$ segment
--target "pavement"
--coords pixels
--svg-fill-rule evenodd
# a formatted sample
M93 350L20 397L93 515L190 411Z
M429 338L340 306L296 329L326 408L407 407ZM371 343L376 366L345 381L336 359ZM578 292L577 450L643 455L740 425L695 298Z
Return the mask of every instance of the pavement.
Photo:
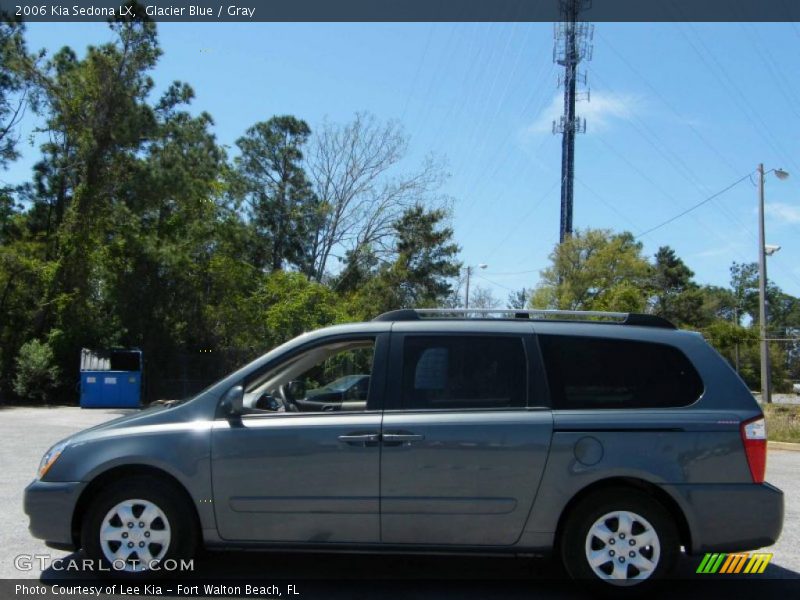
M408 597L432 597L485 598L502 589L504 597L526 597L532 579L548 597L571 596L571 585L553 578L559 574L558 567L548 560L539 558L413 556L405 557L378 554L352 555L236 551L203 553L195 562L195 572L186 579L243 577L262 580L266 577L296 581L301 588L316 580L313 590L323 597L339 596L321 580L392 581L388 595ZM40 569L34 560L31 570L21 571L15 568L15 557L22 555L48 555L54 558L80 556L50 549L29 535L22 503L23 489L33 478L41 456L53 443L77 431L117 417L131 411L97 409L87 410L71 407L35 408L0 408L0 500L4 509L0 515L0 579L28 579L33 584L59 578L62 574ZM786 504L784 528L779 542L768 549L775 556L764 574L748 578L780 580L800 592L800 452L770 449L766 479L784 491ZM707 583L712 576L694 574L700 558L682 557L676 575L697 588L697 583ZM361 596L349 588L345 594L339 585L336 589L346 597ZM426 582L423 590L419 582ZM779 595L786 595L782 587Z

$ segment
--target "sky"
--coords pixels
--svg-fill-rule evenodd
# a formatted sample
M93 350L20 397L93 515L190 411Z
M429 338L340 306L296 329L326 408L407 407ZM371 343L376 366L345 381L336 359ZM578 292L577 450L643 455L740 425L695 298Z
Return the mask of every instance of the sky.
M211 113L219 142L231 147L249 126L277 114L292 114L307 121L312 129L326 118L341 123L366 110L382 120L399 119L410 138L410 150L401 170L414 170L430 153L447 161L450 176L442 191L453 199L453 225L464 265L488 265L475 272L472 284L487 288L504 304L510 291L534 286L557 241L559 232L561 136L551 134L563 102L557 79L560 68L554 64L552 23L297 23L176 23L158 25L163 55L153 75L159 90L174 80L188 81L197 93L191 110ZM583 62L591 98L578 103L577 114L586 119L586 132L576 139L574 226L644 233L743 178L741 182L694 211L640 237L650 257L664 244L673 247L702 283L727 286L731 262L757 261L757 165L784 169L792 175L785 181L766 175L766 242L782 246L768 261L769 279L796 297L800 294L800 27L797 23L596 23L591 61ZM96 23L30 23L27 34L28 48L53 51L67 44L78 50L111 39L106 25ZM30 114L24 123L23 156L0 179L13 183L28 179L42 139L29 135L37 123Z

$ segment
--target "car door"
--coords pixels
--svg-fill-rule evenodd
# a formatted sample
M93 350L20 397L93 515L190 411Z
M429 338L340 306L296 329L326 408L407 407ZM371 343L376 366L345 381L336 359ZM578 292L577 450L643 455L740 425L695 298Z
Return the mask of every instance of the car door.
M215 421L212 434L212 473L215 512L219 534L225 540L322 543L373 543L379 541L379 438L388 341L388 333L372 336L338 336L293 353L286 361L290 367L269 367L280 375L265 374L262 378L281 377L282 368L287 373L297 365L312 364L317 356L327 356L325 366L313 365L304 384L321 385L335 378L346 363L341 356L356 346L361 353L366 344L372 344L369 377L370 384L365 402L306 405L301 412L284 411L247 414L238 418L222 418Z
M387 544L467 545L471 546L512 545L519 539L535 497L547 457L552 431L552 416L548 408L536 406L538 398L545 398L537 351L528 324L493 324L491 333L477 334L454 323L449 333L407 331L403 324L395 324L392 335L390 384L382 430L381 487L381 540Z

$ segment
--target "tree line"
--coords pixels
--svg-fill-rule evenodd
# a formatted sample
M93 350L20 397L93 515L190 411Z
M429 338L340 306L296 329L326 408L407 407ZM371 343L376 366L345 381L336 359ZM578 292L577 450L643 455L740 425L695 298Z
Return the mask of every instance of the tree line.
M643 255L643 245L629 232L616 233L606 230L589 229L576 232L570 239L555 248L550 257L551 266L542 271L539 283L530 290L523 290L509 296L509 306L525 303L534 308L639 312L662 316L681 328L699 331L734 366L752 390L760 389L758 267L756 263L731 263L730 284L726 287L700 284L694 280L694 273L670 246L661 246L652 258ZM800 378L800 300L784 292L772 282L768 282L766 293L768 309L768 338L775 340L770 343L772 378L777 391L791 391L791 381Z
M360 113L347 123L324 122L315 133L301 118L282 114L254 124L239 136L233 158L213 135L213 116L188 110L195 93L187 83L175 81L157 96L152 74L161 54L155 25L149 21L112 21L113 42L88 48L82 58L68 46L51 56L26 49L23 24L5 19L0 26L0 169L8 171L19 156L19 125L25 110L39 118L40 156L27 183L0 188L0 388L3 398L39 400L74 399L80 349L142 348L150 381L172 377L177 357L214 349L234 362L244 361L302 332L331 323L363 319L398 306L439 306L454 295L453 282L459 272L458 251L449 222L449 201L439 192L446 176L443 164L432 158L407 171L408 138L399 123Z
M369 319L384 311L404 307L461 307L460 249L450 223L452 200L442 194L446 164L432 156L409 169L409 139L400 124L359 112L347 123L325 121L313 129L300 117L277 114L244 130L230 153L215 137L213 116L189 110L195 93L189 84L177 80L157 95L152 75L161 55L155 24L144 20L112 20L113 41L78 53L67 46L51 56L26 48L24 24L0 18L0 173L13 169L20 150L20 125L25 117L37 117L38 160L24 184L0 184L0 397L4 401L75 401L80 349L141 348L153 399L174 394L158 384L192 370L209 379L300 333L329 324ZM647 258L633 234L589 229L556 246L537 284L510 294L506 306L587 310L639 311L663 316L682 327L699 330L735 365L752 390L758 388L758 276L755 264L732 264L730 287L702 285L670 246ZM773 337L795 337L800 319L800 302L771 283L767 291ZM799 377L796 344L777 343L773 344L773 375L779 389ZM491 308L501 305L487 289L476 288L469 306ZM216 362L189 360L185 357L211 357Z

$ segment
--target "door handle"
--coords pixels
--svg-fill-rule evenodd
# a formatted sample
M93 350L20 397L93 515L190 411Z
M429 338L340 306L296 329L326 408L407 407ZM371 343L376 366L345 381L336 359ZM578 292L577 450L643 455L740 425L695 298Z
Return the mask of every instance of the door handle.
M382 440L384 445L395 446L421 441L425 439L425 436L421 434L417 434L402 432L395 433L386 433L382 434Z
M357 446L377 445L380 440L380 434L376 433L351 433L338 436L338 440L347 444Z

